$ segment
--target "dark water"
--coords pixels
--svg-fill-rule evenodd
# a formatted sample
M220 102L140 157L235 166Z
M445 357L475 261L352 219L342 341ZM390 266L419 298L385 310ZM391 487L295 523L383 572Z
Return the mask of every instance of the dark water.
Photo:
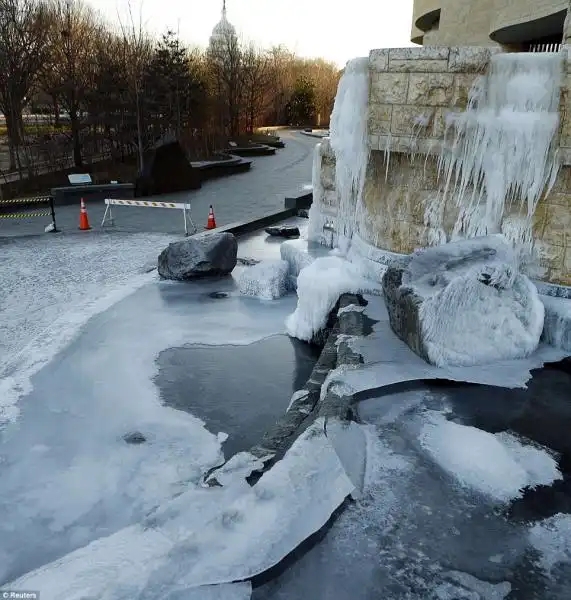
M568 600L571 596L571 565L562 563L551 573L546 573L537 562L541 555L528 544L528 531L533 524L558 513L571 513L571 373L559 365L535 371L527 390L513 390L447 382L419 382L391 388L358 404L357 409L362 420L373 425L381 443L395 456L402 457L408 466L405 470L384 471L382 461L375 464L375 473L363 498L356 502L350 502L317 543L287 563L287 568L270 580L266 579L253 591L253 600L475 600ZM486 498L459 486L428 458L418 443L419 424L426 409L446 412L447 418L492 432L509 430L546 446L559 454L559 466L565 479L552 485L524 491L523 497L506 506L489 503Z
M168 406L189 412L203 420L212 433L224 432L230 435L224 446L225 457L229 457L239 451L245 450L259 441L266 430L285 412L293 392L303 387L310 375L319 354L317 349L282 334L245 346L226 346L208 347L194 346L169 349L161 352L157 360L159 371L155 381L160 390L162 400Z

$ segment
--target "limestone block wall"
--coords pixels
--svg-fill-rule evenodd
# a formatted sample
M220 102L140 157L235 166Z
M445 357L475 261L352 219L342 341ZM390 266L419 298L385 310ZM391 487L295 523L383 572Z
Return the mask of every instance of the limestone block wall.
M436 160L443 142L446 113L465 109L470 89L476 78L485 72L492 53L500 50L489 47L424 47L418 48L373 50L370 55L370 87L368 137L371 151L363 197L367 211L358 226L364 241L384 250L402 253L442 241L442 229L433 226L425 213L427 205L440 189ZM571 61L568 61L561 97L560 153L563 165L553 191L541 200L535 216L534 231L540 262L538 277L548 282L571 285L571 97L567 90L571 80ZM444 208L444 231L450 235L459 210L450 201ZM508 215L504 220L504 226L509 227L516 215Z

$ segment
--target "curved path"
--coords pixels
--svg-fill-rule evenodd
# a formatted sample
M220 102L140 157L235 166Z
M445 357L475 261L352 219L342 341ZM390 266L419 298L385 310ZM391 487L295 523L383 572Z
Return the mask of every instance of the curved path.
M285 195L300 190L303 186L311 183L313 149L318 141L294 131L282 131L279 136L286 142L286 148L277 150L275 156L253 157L250 171L244 173L205 182L201 189L188 192L161 196L160 201L191 201L193 218L199 227L206 225L209 206L213 205L218 226L238 221L249 220L283 208ZM135 232L182 233L182 217L179 211L128 207L115 207L115 231ZM24 221L1 220L0 225L0 237L43 233L43 228L50 220L33 219ZM57 207L57 226L65 232L77 231L79 216L78 206ZM91 226L97 231L103 218L104 206L101 202L90 202L87 207Z

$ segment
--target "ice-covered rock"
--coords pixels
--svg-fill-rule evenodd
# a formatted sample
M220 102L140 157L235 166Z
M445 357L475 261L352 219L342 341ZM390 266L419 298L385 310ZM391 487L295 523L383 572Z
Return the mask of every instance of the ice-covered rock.
M279 298L287 294L289 288L288 279L289 263L283 260L267 260L259 263L244 270L238 277L238 285L240 293L244 295L257 297L262 299L271 300Z
M549 344L567 351L571 352L571 300L563 298L541 296L541 300L545 308L545 319L542 339Z
M236 267L238 244L233 234L225 232L214 232L201 237L187 239L171 243L158 257L158 272L163 279L186 280L212 276L221 276L229 274Z
M517 262L511 248L500 235L460 241L414 253L407 267L390 267L382 280L392 330L415 352L430 363L439 366L452 365L467 366L529 356L538 346L544 323L544 308L536 288L529 279L518 271Z
M342 294L349 293L370 293L375 294L380 291L380 285L364 278L356 266L340 257L336 256L327 256L316 259L311 265L301 270L297 280L298 305L295 311L286 321L286 328L289 335L308 342L314 341L319 337L319 333L326 325L330 314Z

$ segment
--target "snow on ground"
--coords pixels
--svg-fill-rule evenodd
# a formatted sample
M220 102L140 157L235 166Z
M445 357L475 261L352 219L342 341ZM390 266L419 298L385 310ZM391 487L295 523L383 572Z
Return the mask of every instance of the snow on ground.
M550 574L554 567L559 563L564 562L568 564L571 563L571 515L561 513L549 518L532 526L529 533L529 540L531 544L540 554L540 558L539 563L546 573Z
M443 469L457 479L460 484L487 495L501 503L520 497L524 488L551 484L554 480L562 478L556 461L546 450L523 444L514 436L505 432L495 435L475 428L448 421L443 415L434 412L430 415L420 434L421 445Z
M318 421L301 436L283 458L252 488L240 477L224 488L190 489L159 508L139 524L128 527L108 537L100 539L11 583L11 589L40 589L48 600L79 600L89 596L103 600L150 600L166 590L182 593L187 588L244 580L271 567L310 535L324 525L332 513L354 488L324 431L323 421Z
M342 294L350 292L357 293L371 293L375 291L380 292L380 284L364 279L357 268L347 261L337 256L329 256L316 259L312 264L302 269L297 280L297 287L298 303L295 311L286 322L287 330L290 336L306 341L310 341L316 333L326 325L329 314Z
M0 423L16 418L18 413L16 402L20 396L30 391L29 378L71 341L78 330L92 316L103 311L151 279L142 273L151 265L156 265L157 254L172 240L173 236L154 234L125 235L54 235L1 241L0 276L2 283L0 290Z

